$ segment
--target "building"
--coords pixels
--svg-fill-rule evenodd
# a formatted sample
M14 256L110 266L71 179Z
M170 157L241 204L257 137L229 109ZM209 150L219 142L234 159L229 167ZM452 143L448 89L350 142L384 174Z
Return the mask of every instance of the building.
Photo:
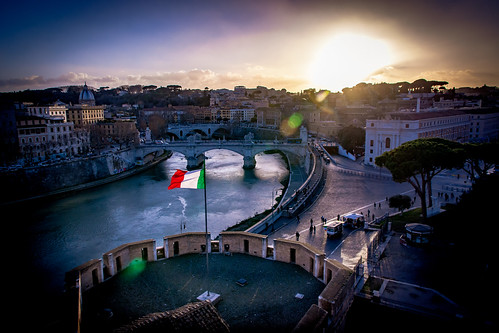
M103 121L95 124L96 130L101 141L111 143L116 143L116 144L128 146L132 144L138 144L139 140L139 133L136 127L135 121L129 120L112 120L108 121Z
M261 126L265 127L267 126L275 128L279 127L281 123L281 117L282 113L280 108L273 108L267 107L269 108L259 108L256 110L257 120L257 126Z
M365 164L374 166L376 157L407 142L421 138L440 138L463 143L469 141L470 135L470 115L463 111L455 110L447 110L443 111L421 112L400 112L387 114L385 118L381 119L366 119Z
M233 122L239 122L243 121L245 122L249 122L254 118L255 114L255 109L238 108L236 109L230 109L230 121Z
M29 115L42 117L60 121L67 122L67 114L66 116L67 108L65 103L58 101L52 105L46 106L26 106L26 109Z
M30 164L56 157L64 157L78 155L87 152L90 148L89 132L82 130L76 130L73 122L67 120L67 113L68 109L65 103L58 101L52 105L44 106L34 106L28 103L23 105L21 111L16 115L17 137L19 144L19 148L20 156L25 164Z
M79 98L79 104L74 105L70 105L67 111L67 121L74 123L75 127L84 127L98 122L104 120L104 112L105 106L100 106L96 105L94 96L92 92L85 83L83 89L80 93Z
M470 119L471 123L470 128L470 141L487 142L493 141L499 139L499 112L488 112L484 109L477 109L469 112Z
M83 104L91 106L95 106L95 98L91 90L88 89L88 87L85 82L84 86L79 96L79 104Z
M81 154L89 150L89 139L88 132L80 130L75 130L73 122L65 122L57 118L30 115L26 114L17 116L17 132L20 152L25 164L29 164L56 157L64 157Z
M6 166L16 161L19 155L19 145L17 137L16 114L16 110L12 108L12 109L1 110L0 113L0 166Z

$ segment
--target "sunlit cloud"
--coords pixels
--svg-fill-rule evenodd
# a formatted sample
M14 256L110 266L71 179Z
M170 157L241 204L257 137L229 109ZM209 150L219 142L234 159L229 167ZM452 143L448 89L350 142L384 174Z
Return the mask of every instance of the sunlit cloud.
M0 80L0 91L12 91L30 89L44 89L54 87L73 85L81 85L86 82L90 86L97 88L104 86L113 88L125 85L137 85L135 84L147 85L166 86L172 84L180 85L184 88L189 89L203 89L206 87L213 89L225 88L230 89L238 85L245 85L249 87L254 87L261 85L271 88L281 89L285 88L291 91L297 91L303 89L307 86L305 80L291 76L265 75L264 71L251 69L240 72L229 72L221 73L206 69L194 69L187 71L161 72L141 75L137 74L131 74L120 76L107 75L103 76L96 76L85 73L79 73L71 72L52 78L46 78L42 76L33 76Z

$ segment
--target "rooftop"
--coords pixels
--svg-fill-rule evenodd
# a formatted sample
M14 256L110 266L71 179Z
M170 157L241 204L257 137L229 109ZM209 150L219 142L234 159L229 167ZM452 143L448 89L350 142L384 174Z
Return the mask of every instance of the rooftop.
M230 256L218 254L210 254L208 278L206 272L206 255L192 254L154 262L149 262L140 269L131 266L121 273L85 293L83 297L82 327L89 331L96 327L105 328L110 331L150 314L174 310L196 301L197 297L208 289L221 295L222 299L216 306L218 313L228 325L231 332L254 331L265 332L270 331L291 332L312 304L317 304L319 296L326 286L299 266L236 253ZM112 311L113 317L106 319L102 316L103 311ZM248 283L242 287L236 283L242 278ZM302 299L295 297L297 293L305 295Z

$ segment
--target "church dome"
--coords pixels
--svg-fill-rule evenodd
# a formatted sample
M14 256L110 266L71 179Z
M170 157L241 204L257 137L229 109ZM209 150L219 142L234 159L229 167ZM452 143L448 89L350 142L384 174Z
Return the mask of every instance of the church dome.
M85 81L85 84L82 91L80 92L79 99L79 104L95 105L95 98L91 90L88 89L88 87Z

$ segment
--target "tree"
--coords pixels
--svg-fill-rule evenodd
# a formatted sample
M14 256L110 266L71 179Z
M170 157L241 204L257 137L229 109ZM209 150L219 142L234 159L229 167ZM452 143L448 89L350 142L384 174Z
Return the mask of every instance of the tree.
M365 142L365 129L351 126L347 126L349 127L345 127L338 131L337 138L338 136L338 141L343 148L350 152L354 152L355 148L359 147L363 147Z
M398 194L400 195L396 195L389 198L389 207L392 208L396 208L400 211L402 211L411 207L411 198L406 195L402 195Z
M387 168L391 173L394 181L400 183L407 182L412 185L421 200L423 218L426 219L427 215L427 199L430 207L432 203L431 198L432 191L431 184L433 177L445 169L459 168L463 165L462 156L461 144L438 138L429 138L427 139L419 139L407 142L392 150L384 153L375 159L376 165Z
M463 145L464 158L465 162L463 169L470 177L473 183L478 178L480 178L486 175L488 170L499 163L499 143L468 143Z

